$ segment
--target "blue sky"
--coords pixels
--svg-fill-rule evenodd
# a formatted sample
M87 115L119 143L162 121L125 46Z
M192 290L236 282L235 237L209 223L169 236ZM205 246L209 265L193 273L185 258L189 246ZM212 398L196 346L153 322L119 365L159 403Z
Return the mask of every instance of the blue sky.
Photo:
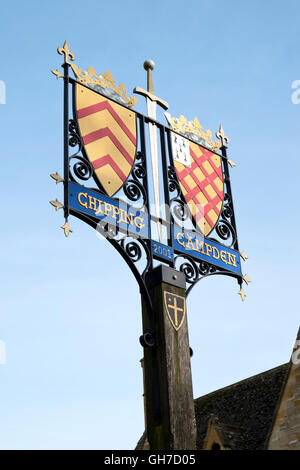
M93 66L99 73L109 69L118 82L123 82L129 90L147 83L142 61L150 57L157 63L153 76L156 94L169 102L172 116L183 114L190 120L196 116L204 126L215 132L221 122L230 140L228 154L237 165L231 174L240 246L250 256L243 269L254 281L245 290L248 296L243 304L237 294L238 286L233 279L218 277L201 281L188 298L188 315L190 342L193 349L192 368L195 398L199 396L288 361L299 324L298 290L299 226L299 158L300 106L292 103L292 81L300 79L299 34L299 1L190 1L147 1L83 2L54 0L50 2L14 2L1 5L0 56L0 79L7 84L6 105L0 105L1 182L1 278L0 339L6 343L7 363L0 366L0 449L44 449L129 449L134 447L143 430L142 372L139 363L143 353L138 341L141 331L140 297L137 285L124 262L108 243L98 239L92 229L75 218L69 219L74 233L66 240L60 227L63 222L61 211L56 213L48 201L57 197L62 201L62 188L49 179L49 173L62 170L62 83L49 72L63 63L55 50L67 39L79 67ZM146 112L141 97L136 109Z

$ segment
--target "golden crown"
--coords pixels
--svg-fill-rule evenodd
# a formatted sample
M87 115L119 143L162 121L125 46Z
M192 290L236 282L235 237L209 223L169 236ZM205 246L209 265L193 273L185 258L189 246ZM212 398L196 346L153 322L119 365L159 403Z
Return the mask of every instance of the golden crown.
M76 77L80 82L117 100L126 105L130 108L132 108L138 100L136 97L131 96L127 96L126 88L124 84L116 85L116 80L112 76L109 70L106 70L105 73L98 75L94 68L90 67L85 71L78 68L75 64L71 64L71 67Z
M82 83L93 89L102 93L131 108L133 107L138 100L136 97L131 96L127 96L126 88L124 84L116 85L116 81L112 76L109 70L99 76L94 68L90 67L85 72L83 69L79 69L78 66L69 62L75 60L75 56L70 50L68 43L65 40L64 46L57 49L58 53L65 56L65 64L70 65L76 78ZM62 78L63 74L57 70L52 70L52 73L58 78Z
M212 133L208 128L204 133L203 126L199 122L196 116L193 121L189 121L182 115L177 118L173 118L169 113L165 113L165 115L169 124L173 130L196 142L203 144L208 147L217 152L221 146L221 142L215 141L212 138Z

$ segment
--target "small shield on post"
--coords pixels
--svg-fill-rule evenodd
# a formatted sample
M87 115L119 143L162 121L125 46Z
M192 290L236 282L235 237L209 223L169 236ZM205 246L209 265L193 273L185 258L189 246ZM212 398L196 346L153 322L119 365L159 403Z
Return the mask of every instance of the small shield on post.
M182 325L184 320L186 311L186 307L185 298L181 296L168 292L164 292L165 305L169 319L172 325L177 332Z

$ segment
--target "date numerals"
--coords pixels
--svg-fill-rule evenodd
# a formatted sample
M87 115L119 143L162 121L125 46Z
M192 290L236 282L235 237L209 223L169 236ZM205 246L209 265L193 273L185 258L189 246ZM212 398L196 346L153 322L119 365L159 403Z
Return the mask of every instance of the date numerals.
M152 241L152 248L153 254L155 257L165 259L163 260L173 261L174 258L173 249L165 245L161 244L157 242Z

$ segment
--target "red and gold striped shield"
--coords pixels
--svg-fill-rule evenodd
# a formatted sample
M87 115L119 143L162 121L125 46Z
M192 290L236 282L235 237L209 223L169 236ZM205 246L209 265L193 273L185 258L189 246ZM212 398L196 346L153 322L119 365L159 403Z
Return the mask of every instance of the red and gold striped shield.
M123 185L130 173L134 162L136 151L136 116L135 112L109 99L82 85L76 84L76 106L78 122L86 153L95 171L97 178L108 195L111 196L117 192Z
M189 152L188 165L181 163L174 158L174 163L181 189L192 214L205 237L212 231L218 220L222 207L224 195L224 190L222 166L221 157L198 144L188 141L189 145Z

